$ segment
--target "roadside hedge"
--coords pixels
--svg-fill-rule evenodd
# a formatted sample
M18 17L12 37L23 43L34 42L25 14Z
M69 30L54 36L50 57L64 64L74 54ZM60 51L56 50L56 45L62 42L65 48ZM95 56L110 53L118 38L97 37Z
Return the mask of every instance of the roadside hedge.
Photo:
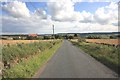
M39 52L39 53L49 48L53 48L51 47L57 43L59 42L57 41L53 41L55 42L50 41L52 42L36 42L27 44L21 43L22 44L18 43L20 44L9 45L9 44L3 47L2 50L2 57L3 63L5 61L10 62L16 59L24 58L30 56L28 55L33 55Z

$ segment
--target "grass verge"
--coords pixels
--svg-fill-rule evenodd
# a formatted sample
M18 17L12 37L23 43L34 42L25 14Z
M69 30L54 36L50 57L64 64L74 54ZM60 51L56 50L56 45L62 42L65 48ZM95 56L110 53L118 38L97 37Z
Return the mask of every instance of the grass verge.
M18 64L17 64L12 68L5 70L4 74L4 78L29 78L33 76L36 72L43 64L49 60L49 59L56 51L60 46L61 44L61 42L60 42L56 44L52 47L53 48L47 49L39 54L33 55L35 56L32 55L28 60L24 61L22 61Z
M82 50L90 55L99 61L107 66L113 70L117 73L119 74L120 65L119 61L120 62L119 58L120 52L119 54L120 50L120 46L115 47L115 46L108 45L98 44L93 43L79 42L72 42L73 44L82 49Z

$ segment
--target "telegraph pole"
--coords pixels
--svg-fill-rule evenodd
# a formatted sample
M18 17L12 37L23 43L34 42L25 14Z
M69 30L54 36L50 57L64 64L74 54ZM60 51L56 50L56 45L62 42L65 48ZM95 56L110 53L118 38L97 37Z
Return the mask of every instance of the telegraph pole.
M54 25L52 25L53 27L53 40L54 38Z

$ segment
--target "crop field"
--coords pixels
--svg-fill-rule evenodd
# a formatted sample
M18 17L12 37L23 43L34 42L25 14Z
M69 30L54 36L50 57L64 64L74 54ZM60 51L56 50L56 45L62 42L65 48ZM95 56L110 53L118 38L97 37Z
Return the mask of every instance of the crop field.
M38 42L42 42L53 41L51 40L0 40L0 44L6 45L7 44L11 44L24 43L29 43Z
M78 39L72 39L69 41L78 42Z
M120 39L86 39L86 42L95 43L100 43L107 44L116 45L120 45Z

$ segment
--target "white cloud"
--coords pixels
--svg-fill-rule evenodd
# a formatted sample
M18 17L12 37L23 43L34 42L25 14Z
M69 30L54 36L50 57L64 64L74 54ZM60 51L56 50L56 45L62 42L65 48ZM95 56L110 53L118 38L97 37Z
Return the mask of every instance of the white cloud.
M88 23L93 22L94 18L93 19L93 14L92 14L89 12L84 11L81 13L83 17L83 20L79 20L82 22Z
M104 7L98 8L94 15L93 13L88 12L86 11L78 12L74 10L74 5L75 3L70 0L67 0L67 2L63 0L64 1L58 2L49 2L47 3L48 7L48 10L50 10L51 14L48 15L44 10L40 9L35 10L34 12L30 14L30 12L28 8L27 8L25 3L19 2L15 2L17 1L10 3L6 4L2 6L4 11L5 11L10 14L8 15L10 16L3 16L1 17L3 26L2 29L4 33L10 32L13 33L13 32L16 33L52 33L52 24L56 25L55 26L55 33L66 32L77 32L75 33L84 32L104 32L117 31L118 29L118 27L116 26L118 18L117 10L117 6L115 3L111 3L110 5Z
M25 3L20 2L16 1L14 2L8 3L4 5L2 5L2 10L7 11L5 12L9 15L7 16L3 16L1 17L2 23L3 24L2 27L2 32L6 33L8 32L13 33L11 32L18 33L41 33L46 32L50 33L49 29L51 28L49 26L50 22L49 22L50 20L47 20L47 17L49 18L45 11L41 9L38 9L34 11L34 12L30 14L30 12Z
M11 32L18 33L42 33L47 32L45 33L49 33L53 32L49 30L52 29L52 25L50 28L51 23L50 25L50 22L47 20L42 19L41 21L41 18L32 17L28 18L16 18L8 16L3 16L2 19L2 25L3 23L2 31L5 32L9 32L13 33Z
M9 3L5 5L2 5L2 9L12 16L15 17L30 17L30 14L28 8L27 8L25 3L20 2L16 1Z
M109 24L103 25L97 23L91 24L93 23L86 23L74 22L70 23L72 22L62 22L56 21L54 22L55 26L55 32L61 33L62 32L75 33L91 32L114 32L118 31L118 27L113 25L107 25Z
M35 10L33 14L35 15L33 16L40 17L42 19L47 19L47 15L45 11L42 9L38 9L36 10Z
M89 23L85 23L77 22L75 21L71 23L72 22L65 22L53 21L49 22L49 20L42 20L39 18L17 18L19 19L12 17L3 17L5 16L2 17L3 29L2 27L3 32L19 33L41 33L46 34L44 33L48 34L52 33L52 24L56 25L55 26L55 33L70 32L74 33L74 32L78 33L87 32L103 32L118 31L118 27L116 25L116 27L112 25L103 25L96 23L95 24Z
M117 23L118 17L118 6L115 2L111 2L111 4L107 6L103 7L97 9L94 15L94 17L95 21L101 24L111 24L115 22Z
M68 0L65 2L64 0L60 1L56 1L56 2L53 0L49 0L52 1L48 3L48 7L51 13L52 20L64 22L65 21L80 21L82 23L98 23L103 25L110 24L112 25L117 24L118 16L118 7L117 3L113 2L110 3L110 5L103 7L98 8L95 13L96 14L89 13L91 12L86 12L85 10L81 12L78 12L74 10L74 8L75 2L72 2L72 0Z
M64 22L65 21L79 21L84 23L88 23L92 22L90 23L96 23L94 22L101 24L109 24L111 21L111 25L114 20L115 23L118 17L117 14L118 16L117 12L118 14L117 4L115 2L111 2L111 4L107 6L98 8L95 13L96 14L93 14L89 12L87 12L84 10L81 12L75 11L74 8L75 2L74 2L71 0L65 0L67 1L61 0L62 1L49 0L52 1L47 3L49 11L50 9L52 20Z
M32 17L37 17L42 19L46 19L47 17L47 16L46 12L42 9L38 9L33 12L35 13L30 14L30 12L25 3L17 1L16 1L3 5L2 6L2 10L3 10L8 14L11 16L15 17L16 18Z
M54 2L50 2L46 5L48 5L48 8L51 14L53 20L60 21L72 21L76 20L77 21L83 19L82 14L81 16L80 12L78 12L74 11L74 5L75 3L70 0L61 0L60 2L58 1Z
M109 13L106 12L104 8L99 8L96 12L94 16L95 20L96 21L101 24L107 24L109 21L110 17Z

